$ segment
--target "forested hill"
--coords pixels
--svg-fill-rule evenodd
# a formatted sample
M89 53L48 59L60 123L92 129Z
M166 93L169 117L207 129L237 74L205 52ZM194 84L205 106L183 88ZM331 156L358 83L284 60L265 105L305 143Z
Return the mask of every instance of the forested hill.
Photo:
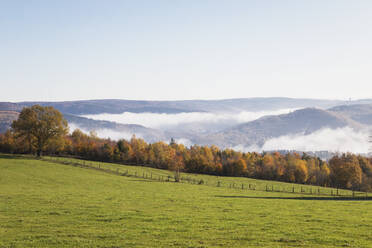
M261 145L268 139L290 134L304 134L304 135L312 133L323 128L328 128L332 129L346 127L350 127L355 129L359 129L363 128L363 125L341 114L330 111L313 108L308 108L295 111L291 113L273 116L266 116L254 121L242 124L227 130L203 136L198 140L198 143L211 145L212 144L222 147L233 147L242 144L247 145Z
M14 111L0 111L0 133L4 133L10 126L12 122L18 118L19 113Z
M148 101L126 100L114 100L116 99L100 100L66 101L60 102L22 102L16 103L4 102L0 102L0 110L20 111L25 106L31 106L37 104L44 106L52 106L62 112L77 115L90 114L111 113L116 114L126 112L130 112L139 113L143 112L162 113L200 112L229 112L252 111L259 111L292 108L303 108L310 107L327 108L347 103L345 101L333 100L303 99L287 98L245 98L241 99L206 100L163 101Z
M372 104L356 104L354 105L347 105L337 106L330 109L329 110L335 113L336 113L349 117L349 118L361 123L368 125L372 125Z
M120 135L121 138L125 137L126 138L130 138L134 134L141 134L140 136L149 142L156 142L162 140L167 140L168 138L163 131L145 127L141 125L133 124L122 124L110 121L96 120L91 119L77 116L69 114L64 114L64 118L70 123L70 131L73 131L74 128L78 128L84 130L94 131L98 130L102 130L107 133L104 137L110 137L114 139L117 139L116 135Z

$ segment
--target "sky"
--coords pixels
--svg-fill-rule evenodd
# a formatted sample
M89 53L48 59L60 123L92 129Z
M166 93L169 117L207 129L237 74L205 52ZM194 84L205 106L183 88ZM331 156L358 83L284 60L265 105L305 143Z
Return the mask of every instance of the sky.
M0 0L0 101L56 101L86 99L142 99L147 100L210 99L281 96L286 97L344 99L372 98L372 0L315 0L309 1L287 0L156 0L68 0L60 1L38 0Z

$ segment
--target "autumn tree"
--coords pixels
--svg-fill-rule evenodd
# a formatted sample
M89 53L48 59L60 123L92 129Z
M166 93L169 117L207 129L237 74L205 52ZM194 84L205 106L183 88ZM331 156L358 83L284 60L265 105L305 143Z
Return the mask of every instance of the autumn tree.
M5 134L0 134L0 149L2 152L11 153L15 152L16 150L16 143L14 135L10 130L9 130L4 133Z
M260 171L262 175L260 176L265 179L271 179L269 180L275 179L277 174L276 171L277 166L275 164L274 157L270 154L268 153L263 156L261 165L261 169Z
M328 186L330 181L329 177L330 175L330 171L329 167L327 163L323 161L319 161L320 167L316 176L317 180L317 184L320 185L324 186Z
M137 136L133 135L130 141L130 144L132 148L134 156L135 162L136 164L140 165L144 165L147 161L147 149L148 145L144 140L140 138L136 138L136 137Z
M284 176L285 180L289 182L304 183L307 181L308 177L308 169L306 165L306 161L303 160L295 153L291 154L287 154L286 157L287 162L286 167L285 175Z
M38 156L40 157L42 153L51 143L55 144L63 138L63 136L67 134L68 129L68 125L66 120L65 120L60 112L52 107L45 107L38 105L33 106L24 108L21 112L17 120L12 123L12 128L15 133L17 137L22 137L26 139L36 150Z
M332 158L329 162L330 167L331 171L331 179L334 186L346 188L351 188L355 189L355 188L359 187L362 181L362 170L359 165L359 162L356 156L351 154L344 154L341 156L336 156Z
M121 160L125 162L133 162L133 160L134 154L131 146L129 142L125 140L120 140L117 142L117 146L120 153L120 160Z

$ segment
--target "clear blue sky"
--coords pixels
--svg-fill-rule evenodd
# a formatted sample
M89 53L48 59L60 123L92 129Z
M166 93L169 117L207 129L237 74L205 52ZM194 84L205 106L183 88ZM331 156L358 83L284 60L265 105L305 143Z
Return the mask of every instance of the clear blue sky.
M314 0L308 1L290 0L223 0L168 0L129 1L121 0L60 0L0 0L0 101L100 99L109 98L132 99L211 99L266 96L277 96L342 99L353 98L372 98L372 0Z

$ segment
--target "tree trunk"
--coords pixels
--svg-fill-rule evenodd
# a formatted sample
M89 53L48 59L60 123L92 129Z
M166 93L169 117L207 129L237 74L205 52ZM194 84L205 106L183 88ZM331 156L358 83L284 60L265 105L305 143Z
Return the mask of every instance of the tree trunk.
M27 137L29 148L28 146L29 152L31 155L32 153L32 141L30 136L28 136L28 139Z
M43 143L40 136L39 138L38 136L38 141L37 145L38 143L37 148L37 157L38 157L40 158L42 154L42 151L43 145L42 145Z

